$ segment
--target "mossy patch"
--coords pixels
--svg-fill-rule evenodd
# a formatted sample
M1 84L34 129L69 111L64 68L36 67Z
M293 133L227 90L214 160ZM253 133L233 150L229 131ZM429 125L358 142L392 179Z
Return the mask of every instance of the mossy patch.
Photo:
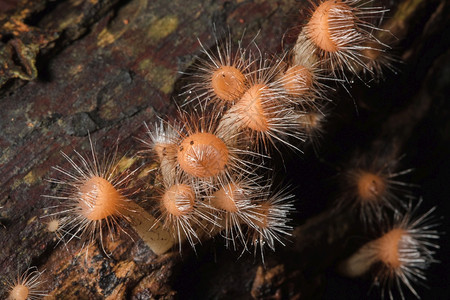
M140 62L139 67L139 71L144 71L145 75L145 79L151 83L151 85L158 89L162 92L166 94L170 94L172 92L174 83L176 79L176 73L172 70L156 64L150 59L145 59Z
M150 26L148 33L148 38L152 40L153 42L157 42L162 39L166 37L172 33L177 29L179 22L178 18L176 16L172 15L168 15L154 21Z

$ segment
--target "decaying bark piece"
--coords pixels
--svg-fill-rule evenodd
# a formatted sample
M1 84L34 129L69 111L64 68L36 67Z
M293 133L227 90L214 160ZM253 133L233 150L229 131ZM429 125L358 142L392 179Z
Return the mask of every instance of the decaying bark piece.
M308 299L334 296L329 283L339 281L333 274L334 265L365 242L363 228L349 211L340 215L333 208L333 191L327 191L329 179L350 154L356 137L360 137L362 148L380 148L389 143L394 157L407 152L405 163L417 168L418 183L433 187L428 178L433 173L446 177L436 160L447 156L448 136L448 92L450 63L448 22L449 4L444 1L401 1L385 24L398 39L393 50L405 60L399 75L388 73L385 82L370 88L357 82L350 91L359 110L357 114L351 100L337 101L337 107L327 126L321 152L306 151L300 161L291 157L286 158L287 173L300 195L292 242L285 247L278 245L276 253L266 253L266 266L246 252L238 261L239 254L224 250L220 238L198 245L197 254L185 247L181 257L177 247L165 255L156 256L138 236L122 234L105 244L106 254L96 243L82 248L81 242L59 243L53 234L46 230L47 218L42 218L57 202L40 196L55 193L58 187L47 183L46 178L57 176L52 166L68 167L60 151L71 156L73 150L89 151L88 131L99 149L109 149L119 139L119 154L129 158L143 148L136 139L145 135L144 122L154 122L158 116L171 118L175 117L175 103L185 79L179 73L186 71L200 52L198 37L207 48L214 45L214 28L228 27L236 41L246 29L245 40L255 38L262 51L278 53L292 44L302 22L299 13L306 3L292 0L274 1L183 1L101 1L93 0L39 1L23 0L12 6L1 6L0 19L0 220L0 239L2 246L0 257L0 298L6 298L5 279L30 264L45 270L43 287L49 291L50 299L170 299L176 297L233 298ZM152 162L140 159L148 164L139 174L139 184L146 187L136 200L144 204L153 198ZM423 153L421 146L432 144L433 153ZM346 91L340 90L335 98L349 98ZM424 190L429 199L437 193ZM428 134L442 128L443 134ZM333 165L332 171L323 165ZM225 33L217 31L220 39Z

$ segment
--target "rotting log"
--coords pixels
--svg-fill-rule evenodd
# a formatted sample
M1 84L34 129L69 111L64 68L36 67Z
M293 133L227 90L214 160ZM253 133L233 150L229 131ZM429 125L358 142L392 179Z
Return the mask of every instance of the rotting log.
M366 296L371 281L346 281L333 273L334 264L359 247L368 238L361 238L361 226L344 215L336 215L332 208L335 186L329 180L353 152L356 141L361 148L382 148L388 143L394 155L407 154L401 164L415 168L411 181L420 185L428 207L438 204L443 216L450 211L445 190L450 173L448 158L450 140L449 123L450 105L447 100L450 91L449 4L445 1L383 1L393 8L385 23L398 39L392 48L404 61L399 67L399 74L388 73L384 82L367 86L358 82L350 89L353 99L343 90L336 92L336 108L327 126L319 152L308 151L299 159L289 155L287 171L299 197L294 223L297 227L290 243L285 247L279 246L276 253L266 253L266 267L251 255L224 250L219 239L199 245L196 254L186 246L181 257L177 249L158 257L136 236L120 235L115 241L106 243L109 257L95 244L80 250L81 244L75 240L67 244L57 244L54 236L46 231L46 219L40 218L54 202L41 196L52 193L56 187L49 184L46 179L57 175L52 166L68 166L59 151L70 155L77 151L89 151L88 131L100 149L109 149L119 139L119 154L131 156L142 147L134 137L144 137L144 122L154 122L157 116L173 118L184 78L180 73L186 70L200 53L199 38L207 49L214 45L214 27L226 29L217 33L221 39L228 29L236 41L246 31L244 40L255 39L262 51L279 53L294 43L307 1L170 1L131 0L127 1L23 1L1 5L0 26L0 220L0 239L2 246L0 257L0 298L5 298L7 288L4 280L29 264L45 269L43 286L54 299L106 299L196 298L296 298L300 299L335 298L341 292L348 300ZM430 270L430 290L421 291L429 297L448 293L448 276L440 276L450 264L448 258L440 255L441 265ZM442 238L442 253L449 253L448 238ZM151 180L144 178L142 182L151 188Z

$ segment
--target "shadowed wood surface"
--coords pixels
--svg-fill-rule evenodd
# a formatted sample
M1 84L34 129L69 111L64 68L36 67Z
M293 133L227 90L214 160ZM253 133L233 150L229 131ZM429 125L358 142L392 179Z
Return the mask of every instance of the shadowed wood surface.
M450 211L448 196L450 126L449 119L450 65L449 4L445 1L383 1L391 10L383 25L395 34L392 52L401 57L398 74L387 71L384 82L364 84L356 81L349 90L351 96L341 87L329 97L335 101L317 152L310 147L299 157L291 153L273 160L277 173L287 174L284 179L294 189L298 213L294 215L295 232L287 246L277 245L277 252L266 251L266 266L251 254L226 250L220 237L197 246L197 254L186 246L180 256L177 249L160 256L155 255L126 224L122 224L131 237L121 232L114 241L104 242L109 258L96 243L81 250L81 241L75 240L65 245L46 229L48 218L43 218L57 202L41 195L54 195L58 187L46 180L59 175L52 166L70 167L60 152L73 156L73 150L89 152L88 131L99 152L110 152L118 139L118 153L138 164L146 163L134 185L149 188L134 196L145 207L152 199L152 179L145 171L151 168L152 161L133 157L144 146L136 139L145 137L144 122L153 123L159 116L173 119L185 79L183 73L192 65L201 49L197 37L207 49L215 44L214 27L220 40L230 31L234 40L255 40L263 52L277 54L293 45L302 22L307 1L199 1L92 0L38 1L0 1L0 224L2 250L0 254L0 299L7 296L7 280L31 264L46 272L41 276L50 299L151 299L192 298L223 299L227 298L308 299L365 299L371 283L369 278L353 280L345 279L334 273L335 264L349 255L377 233L364 234L364 229L351 212L337 212L333 209L338 187L336 177L356 153L385 156L386 160L406 154L400 163L403 169L416 168L404 180L421 186L412 190L416 196L424 195L424 210L437 204L438 215L446 217ZM443 236L437 257L443 263L431 267L428 273L430 289L417 287L424 298L449 298L448 237ZM370 296L380 298L375 291Z

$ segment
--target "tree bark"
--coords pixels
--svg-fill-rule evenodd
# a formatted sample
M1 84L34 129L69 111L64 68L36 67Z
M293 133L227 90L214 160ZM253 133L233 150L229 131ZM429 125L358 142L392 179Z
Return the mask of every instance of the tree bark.
M2 246L0 257L0 298L6 298L9 286L1 284L31 264L44 271L42 286L52 299L155 299L190 298L341 299L365 297L370 287L370 279L349 281L334 273L335 265L376 234L367 234L352 212L338 213L333 207L340 187L332 180L357 153L375 154L382 152L393 158L406 154L400 165L415 169L408 179L422 188L412 191L424 197L424 209L437 205L442 216L450 211L447 196L450 165L447 158L450 148L450 106L448 99L450 82L449 19L450 5L446 0L418 1L382 1L391 9L382 25L393 32L392 50L403 62L396 64L399 73L386 72L384 81L376 83L355 82L347 91L339 87L331 96L334 104L318 151L308 148L300 158L288 153L283 160L274 158L274 166L285 164L284 168L298 198L293 222L296 228L286 247L278 245L275 254L267 250L265 265L251 254L225 250L219 238L205 242L194 252L185 245L181 255L176 247L167 254L157 256L136 235L120 233L115 240L104 243L109 256L96 243L80 249L82 241L74 240L67 244L59 243L54 235L46 230L47 218L43 218L57 202L41 195L52 195L57 188L46 180L58 176L53 166L69 167L60 151L72 156L77 151L89 151L89 135L100 151L113 147L118 139L119 154L129 158L143 148L137 138L145 138L145 123L155 122L158 116L172 120L183 97L179 96L186 81L185 73L202 53L197 37L207 49L214 46L216 37L221 40L230 32L233 40L255 41L263 53L279 54L293 46L306 15L307 1L284 0L276 1L201 1L89 0L42 1L22 0L17 3L9 1L0 2L0 221L0 239ZM448 260L443 254L449 252L448 237L443 237L437 256L443 263L430 269L429 290L420 290L424 298L449 295ZM154 196L151 175L139 182L149 189L137 196L144 206ZM141 159L137 163L146 162L149 167L152 161Z

